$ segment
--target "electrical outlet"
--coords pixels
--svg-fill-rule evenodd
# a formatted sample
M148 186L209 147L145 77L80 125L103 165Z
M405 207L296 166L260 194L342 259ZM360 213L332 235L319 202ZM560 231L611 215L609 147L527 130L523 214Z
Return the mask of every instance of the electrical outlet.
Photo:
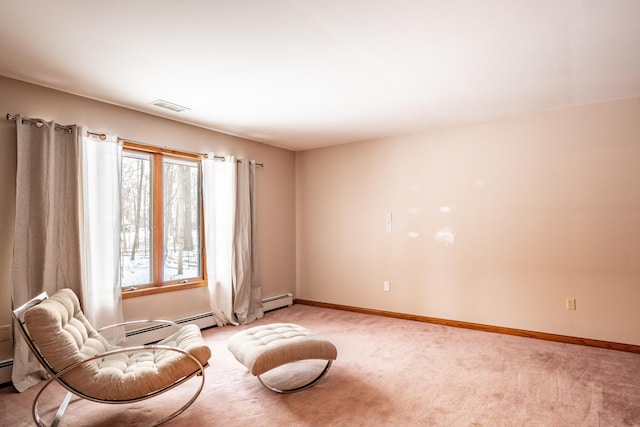
M390 290L390 282L388 281L384 281L383 285L383 289L385 292L389 292Z
M4 326L0 326L0 342L9 341L11 340L11 326L9 325L2 325Z
M569 310L576 310L576 299L567 297L566 300L566 309Z

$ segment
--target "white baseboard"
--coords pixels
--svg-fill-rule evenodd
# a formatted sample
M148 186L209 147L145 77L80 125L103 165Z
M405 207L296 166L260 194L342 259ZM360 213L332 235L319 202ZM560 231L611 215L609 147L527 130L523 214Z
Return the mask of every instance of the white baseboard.
M263 309L265 312L285 307L293 305L293 294L289 293L284 294L268 298L262 299Z
M13 359L7 359L9 360L0 361L0 384L10 383L11 381L12 369L13 363Z
M126 334L127 345L141 345L156 342L165 338L171 333L175 332L175 329L171 330L171 326L160 324L128 331ZM210 312L179 319L173 321L179 324L195 324L201 329L216 326L216 323L211 312Z

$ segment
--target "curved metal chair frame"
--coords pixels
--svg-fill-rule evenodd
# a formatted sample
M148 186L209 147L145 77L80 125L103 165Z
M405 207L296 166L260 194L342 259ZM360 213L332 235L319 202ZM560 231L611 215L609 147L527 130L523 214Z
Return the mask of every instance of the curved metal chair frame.
M60 405L50 427L56 427L64 414L73 395L94 402L112 404L125 404L139 402L157 396L182 384L195 376L201 376L201 381L198 388L189 400L182 406L167 416L154 422L151 426L156 426L172 419L184 412L197 398L203 389L205 380L205 374L204 370L209 364L202 365L199 360L185 350L171 346L150 344L120 348L102 353L73 364L58 372L54 370L40 352L28 332L23 320L23 316L26 311L48 298L48 293L44 292L13 311L13 316L19 327L21 333L31 350L47 373L51 375L37 394L32 405L32 415L36 424L41 427L47 427L38 411L39 398L51 383L56 382L67 390L67 394ZM108 400L96 398L86 394L69 385L64 379L64 375L88 362L121 353L128 353L140 351L155 351L157 350L174 351L184 355L191 359L197 367L193 373L151 393L134 398L118 400ZM106 326L97 330L98 332L115 327L146 323L159 323L179 327L177 323L166 320L135 320Z
M266 384L259 375L257 377L261 384L268 389L275 392L283 394L292 393L304 390L311 387L321 380L325 376L329 370L332 364L333 360L329 359L327 363L321 373L316 377L309 382L300 386L288 389L282 389Z

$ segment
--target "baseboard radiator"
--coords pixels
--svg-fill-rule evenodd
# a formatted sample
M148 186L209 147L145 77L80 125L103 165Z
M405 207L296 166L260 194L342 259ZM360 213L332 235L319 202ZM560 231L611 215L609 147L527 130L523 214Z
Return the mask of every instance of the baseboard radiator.
M266 312L277 309L282 308L293 305L293 294L289 293L284 294L268 298L262 299L263 307L264 311Z
M135 345L142 345L159 341L176 331L176 329L170 330L171 326L164 324L151 324L150 326L141 328L133 329L126 332L126 343L128 346ZM207 312L179 319L173 320L176 323L180 325L185 324L196 324L201 330L210 327L217 325L211 312Z
M127 341L127 345L140 345L159 341L168 335L165 329L171 327L169 326L160 324L128 331L126 332ZM293 295L290 293L280 295L263 299L262 298L263 308L265 312L293 305ZM187 324L194 323L202 329L215 326L216 323L211 312L207 312L187 317L173 321L179 324Z
M11 382L11 378L13 362L13 359L7 359L9 360L0 361L0 384L3 384Z

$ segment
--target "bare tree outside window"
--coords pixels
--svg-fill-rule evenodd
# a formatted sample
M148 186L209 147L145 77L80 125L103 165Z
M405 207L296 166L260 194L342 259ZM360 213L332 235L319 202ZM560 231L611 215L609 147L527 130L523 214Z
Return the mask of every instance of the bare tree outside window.
M200 229L199 182L199 163L196 162L166 158L163 162L163 218L164 226L163 233L164 241L163 272L165 281L186 279L200 276L200 262L201 258L199 253Z
M152 228L151 207L151 169L152 157L147 154L125 152L122 162L121 213L122 220L121 225L121 252L122 286L127 287L151 283L152 253L152 240L151 232Z

